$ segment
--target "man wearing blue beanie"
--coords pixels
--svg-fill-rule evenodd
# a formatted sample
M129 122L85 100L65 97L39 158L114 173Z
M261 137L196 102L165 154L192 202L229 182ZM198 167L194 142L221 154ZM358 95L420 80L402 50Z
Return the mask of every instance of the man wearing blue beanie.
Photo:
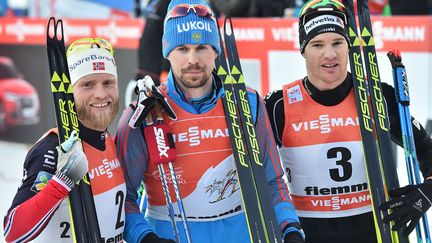
M177 120L173 120L163 113L164 123L169 124L173 131L177 156L174 166L188 222L188 226L192 241L202 243L243 243L251 242L247 224L227 126L222 98L224 94L223 84L214 72L216 59L221 51L217 26L213 13L204 0L173 0L169 5L165 20L162 47L163 56L170 61L171 69L167 81L161 84L159 88L171 105L177 116ZM164 197L157 165L151 160L143 133L144 123L135 129L128 128L128 122L134 111L134 104L125 109L121 119L116 137L120 160L124 166L128 192L126 199L125 241L130 242L172 242L165 239L175 239ZM273 203L284 243L303 243L303 233L293 206L289 200L288 190L282 178L283 172L263 102L255 90L247 89L261 153L260 158L265 167L265 171L273 199ZM143 218L136 202L138 189L142 180L145 185L145 190L148 201ZM174 194L171 194L181 242L187 242Z

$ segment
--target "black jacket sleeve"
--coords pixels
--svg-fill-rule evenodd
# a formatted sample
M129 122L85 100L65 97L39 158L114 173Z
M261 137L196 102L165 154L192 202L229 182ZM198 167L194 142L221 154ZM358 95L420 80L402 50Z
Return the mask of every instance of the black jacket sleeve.
M284 107L283 96L282 90L277 90L269 93L264 99L264 103L265 103L268 114L275 140L278 146L282 146L282 137L285 121Z

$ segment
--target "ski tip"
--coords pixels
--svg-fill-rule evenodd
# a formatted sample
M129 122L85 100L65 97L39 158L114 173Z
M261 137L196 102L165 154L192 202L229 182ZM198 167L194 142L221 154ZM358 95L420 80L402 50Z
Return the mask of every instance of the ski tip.
M47 39L54 38L54 37L56 34L56 21L55 17L50 17L47 24Z
M224 22L224 27L223 25L224 30L224 34L228 36L231 36L233 33L234 32L233 29L232 21L231 17L225 17Z
M57 40L60 40L58 41L63 42L64 38L63 23L62 19L58 19L56 23L56 36Z

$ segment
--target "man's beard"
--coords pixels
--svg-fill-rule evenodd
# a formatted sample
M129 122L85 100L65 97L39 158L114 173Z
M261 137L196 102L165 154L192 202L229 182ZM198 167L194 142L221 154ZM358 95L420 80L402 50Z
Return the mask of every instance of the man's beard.
M119 100L116 100L110 104L110 109L106 111L102 112L94 112L90 111L89 107L88 107L83 104L77 104L77 114L80 121L83 125L91 129L102 131L106 130L108 127L114 120L119 109Z
M182 71L180 72L183 73L187 71L195 69L196 70L202 70L204 74L201 78L189 80L187 79L182 75L179 76L181 77L176 77L176 81L180 82L185 88L189 88L190 89L195 88L199 88L205 85L210 78L211 74L208 77L205 73L206 68L205 67L201 67L198 65L192 65L185 69L180 70Z

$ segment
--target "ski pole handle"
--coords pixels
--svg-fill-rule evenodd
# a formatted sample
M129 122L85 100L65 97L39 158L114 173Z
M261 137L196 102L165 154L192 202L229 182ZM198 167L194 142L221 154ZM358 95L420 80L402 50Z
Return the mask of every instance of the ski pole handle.
M171 129L169 125L157 123L152 125L144 127L144 135L147 143L150 160L156 165L161 163L165 164L172 161L176 160L176 152L175 148L174 141Z

